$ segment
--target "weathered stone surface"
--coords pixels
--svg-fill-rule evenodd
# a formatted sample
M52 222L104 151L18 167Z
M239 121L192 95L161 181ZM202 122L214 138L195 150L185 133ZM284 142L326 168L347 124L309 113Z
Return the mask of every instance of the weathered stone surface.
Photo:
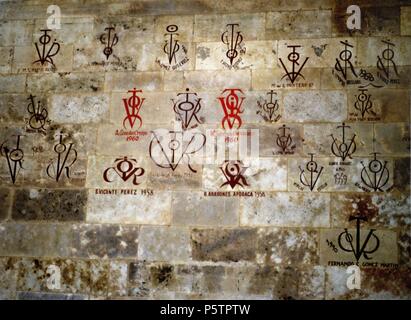
M401 31L401 35L404 36L410 36L411 34L411 8L407 6L403 6L405 7L401 7L400 17L401 19L401 26L400 24Z
M155 91L160 89L162 85L162 72L126 72L116 73L110 72L106 74L105 82L105 86L106 90L114 91L123 90L125 91L130 90L134 87L138 89L149 91Z
M0 57L1 55L0 64L0 73L7 73L11 72L11 65L13 57L14 50L13 47L1 47L0 50Z
M187 191L181 191L179 192L173 192L172 199L172 205L171 209L172 215L172 223L178 225L202 225L237 226L239 217L238 213L239 205L238 201L234 198L214 197L207 197L201 192L191 193L187 194Z
M242 225L267 226L309 227L326 227L330 225L329 218L328 208L330 200L329 195L325 194L313 194L293 193L277 192L275 193L267 193L266 198L245 198L241 199L242 205L240 223Z
M120 189L114 194L106 193L106 191L97 189L96 190L90 189L88 197L89 209L87 215L87 222L135 224L168 224L171 218L170 214L171 196L170 192L155 191L153 195L143 193L141 190Z
M76 294L54 293L32 292L18 292L17 296L17 300L88 300L88 296L83 294Z
M322 121L333 122L340 122L346 119L347 102L346 95L340 91L308 91L304 92L298 92L285 94L284 99L284 115L285 121L294 121L303 122L307 121L312 122L318 122Z
M128 263L121 261L111 261L109 266L110 270L109 276L108 297L119 296L125 296L129 293L127 292L128 284Z
M4 188L0 188L0 203L2 203L2 205L0 208L0 221L3 220L7 219L7 217L8 217L11 204L12 194L11 195L11 190Z
M54 191L42 189L24 189L20 190L16 190L15 198L13 203L12 218L14 220L36 220L59 221L81 221L85 220L87 198L87 194L85 190L54 190Z
M138 256L139 260L155 261L182 262L190 260L191 255L191 251L189 234L189 230L185 228L172 226L167 227L165 226L142 226L140 230Z
M394 187L399 190L402 191L409 191L410 189L411 182L410 175L410 165L411 163L410 158L399 158L401 159L396 159L394 163Z
M331 32L331 10L298 10L300 11L276 12L268 12L266 19L266 38L282 39L287 38L299 38L314 37L312 38L330 36Z
M402 123L396 124L375 124L375 139L377 143L375 145L375 151L385 155L409 156L410 152L410 127L409 123Z
M24 75L0 75L0 88L2 89L2 93L19 93L24 92L26 84L26 76Z
M251 86L251 75L249 70L239 70L234 73L226 70L227 71L190 71L184 72L184 87L187 87L193 90L204 90L215 89L220 90L223 88L234 88L249 89Z
M4 20L0 22L0 28L2 31L0 35L0 43L4 46L22 46L31 44L34 25L32 21L22 21L24 20L16 21L11 20L5 21Z
M1 285L0 297L3 299L14 299L15 295L17 283L18 269L18 259L14 258L2 257L0 260L0 287Z
M255 261L256 255L256 242L257 234L255 229L193 229L191 236L191 242L193 259L200 261Z
M109 112L109 96L103 94L99 95L95 94L89 95L52 95L50 99L49 116L54 123L94 123L104 121L107 119Z

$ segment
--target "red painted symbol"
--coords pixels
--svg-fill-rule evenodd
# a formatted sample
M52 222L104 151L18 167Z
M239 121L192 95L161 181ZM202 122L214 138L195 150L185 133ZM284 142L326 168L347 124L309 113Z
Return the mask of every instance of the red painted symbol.
M238 130L242 126L242 121L240 115L243 111L241 107L245 97L240 97L235 93L238 92L244 94L241 89L225 89L222 93L230 92L224 97L220 97L218 98L222 106L225 115L222 121L222 127L226 130L226 123L231 130L235 125Z
M137 93L142 93L142 90L136 90L136 88L132 89L134 90L130 90L127 92L132 93L132 96L128 98L123 98L123 101L126 113L126 116L123 121L123 125L126 130L127 128L127 123L130 129L134 128L134 126L137 119L139 122L139 129L142 125L142 119L139 114L140 111L145 99L137 95Z
M115 159L115 163L113 167L110 167L105 170L103 174L103 178L106 182L111 183L114 179L109 179L109 173L113 171L125 182L132 178L132 183L135 185L139 185L138 178L144 175L145 170L137 165L137 161L132 158L128 159L125 155L124 157Z
M247 168L248 167L243 167L243 165L241 161L230 161L226 160L220 168L226 179L226 182L221 185L220 188L226 185L230 185L230 186L233 190L237 185L241 187L248 186L249 186L243 174Z

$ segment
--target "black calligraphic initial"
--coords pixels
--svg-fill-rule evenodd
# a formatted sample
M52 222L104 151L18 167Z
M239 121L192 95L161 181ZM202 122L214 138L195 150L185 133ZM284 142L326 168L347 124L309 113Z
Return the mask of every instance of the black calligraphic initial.
M46 172L49 177L56 180L58 183L64 171L67 178L70 179L70 169L77 159L77 151L73 147L74 143L69 143L68 147L63 141L63 134L60 132L59 141L54 147L54 152L57 153L57 160L55 165L54 160L50 161L52 162L47 166ZM69 156L71 156L70 162L69 160Z
M299 166L300 172L300 181L302 184L310 189L310 191L313 191L317 182L319 178L322 173L323 168L322 165L319 171L317 162L313 159L314 154L310 153L311 159L307 162L305 170L300 167ZM305 171L306 169L309 173L309 180L306 175Z
M293 83L294 83L298 77L303 77L301 78L305 79L301 72L307 61L308 61L309 57L307 57L298 69L297 71L295 67L300 65L299 63L300 55L296 50L296 48L300 48L302 46L298 45L289 45L286 47L291 48L292 48L292 52L288 55L287 59L291 62L292 66L291 67L291 71L288 70L283 61L280 57L279 59L281 64L283 68L286 73L285 74L281 79L288 77L292 84Z
M20 139L21 135L17 135L16 147L15 148L10 150L6 145L7 141L3 142L0 146L0 153L1 155L6 157L7 162L10 175L13 185L16 181L16 179L20 169L23 169L22 162L23 162L24 154L23 150L20 147Z
M112 32L116 31L114 27L109 27L105 28L105 31L108 31L107 35L103 33L100 37L100 42L106 46L103 50L104 56L105 54L107 61L109 58L109 57L113 52L113 48L118 42L118 37L116 33L115 32L112 38L111 36L112 36L111 32L114 31Z
M43 65L47 62L53 65L54 67L54 63L52 57L56 55L59 51L60 49L60 45L55 39L46 54L46 47L49 43L51 40L51 36L47 34L48 32L53 30L47 29L46 29L39 30L45 33L39 38L39 42L40 42L42 46L41 53L37 42L35 42L35 45L39 59L33 62L33 64L39 62ZM52 52L54 47L55 48L54 52Z
M233 65L234 60L237 58L239 52L238 50L238 46L242 43L243 39L243 37L240 31L235 32L235 26L239 27L239 24L227 24L226 27L231 27L230 31L228 30L224 32L223 33L221 37L221 41L225 44L227 45L227 49L226 56L229 60L230 61L230 65Z

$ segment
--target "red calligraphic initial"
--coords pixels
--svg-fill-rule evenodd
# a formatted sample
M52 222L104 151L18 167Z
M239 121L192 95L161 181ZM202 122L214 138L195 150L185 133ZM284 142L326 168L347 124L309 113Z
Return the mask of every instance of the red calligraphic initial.
M221 94L229 93L224 97L220 97L218 98L220 102L224 112L224 117L222 120L222 126L225 130L228 123L228 128L231 129L236 125L237 130L242 126L242 121L240 115L243 111L241 107L245 97L239 97L237 92L244 94L241 89L225 89Z
M127 129L126 124L127 119L130 129L134 128L135 121L139 119L139 129L142 125L142 119L139 114L140 111L145 99L137 95L137 93L142 93L142 90L136 90L136 88L132 89L134 90L130 90L127 92L132 93L132 96L128 98L123 98L123 101L126 113L126 116L123 121L123 125L125 129Z

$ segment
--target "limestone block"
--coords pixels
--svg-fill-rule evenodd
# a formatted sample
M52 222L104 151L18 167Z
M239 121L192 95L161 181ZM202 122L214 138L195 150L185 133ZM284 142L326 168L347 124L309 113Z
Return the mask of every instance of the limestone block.
M0 73L9 73L11 72L11 68L14 51L13 47L1 47L0 50Z

